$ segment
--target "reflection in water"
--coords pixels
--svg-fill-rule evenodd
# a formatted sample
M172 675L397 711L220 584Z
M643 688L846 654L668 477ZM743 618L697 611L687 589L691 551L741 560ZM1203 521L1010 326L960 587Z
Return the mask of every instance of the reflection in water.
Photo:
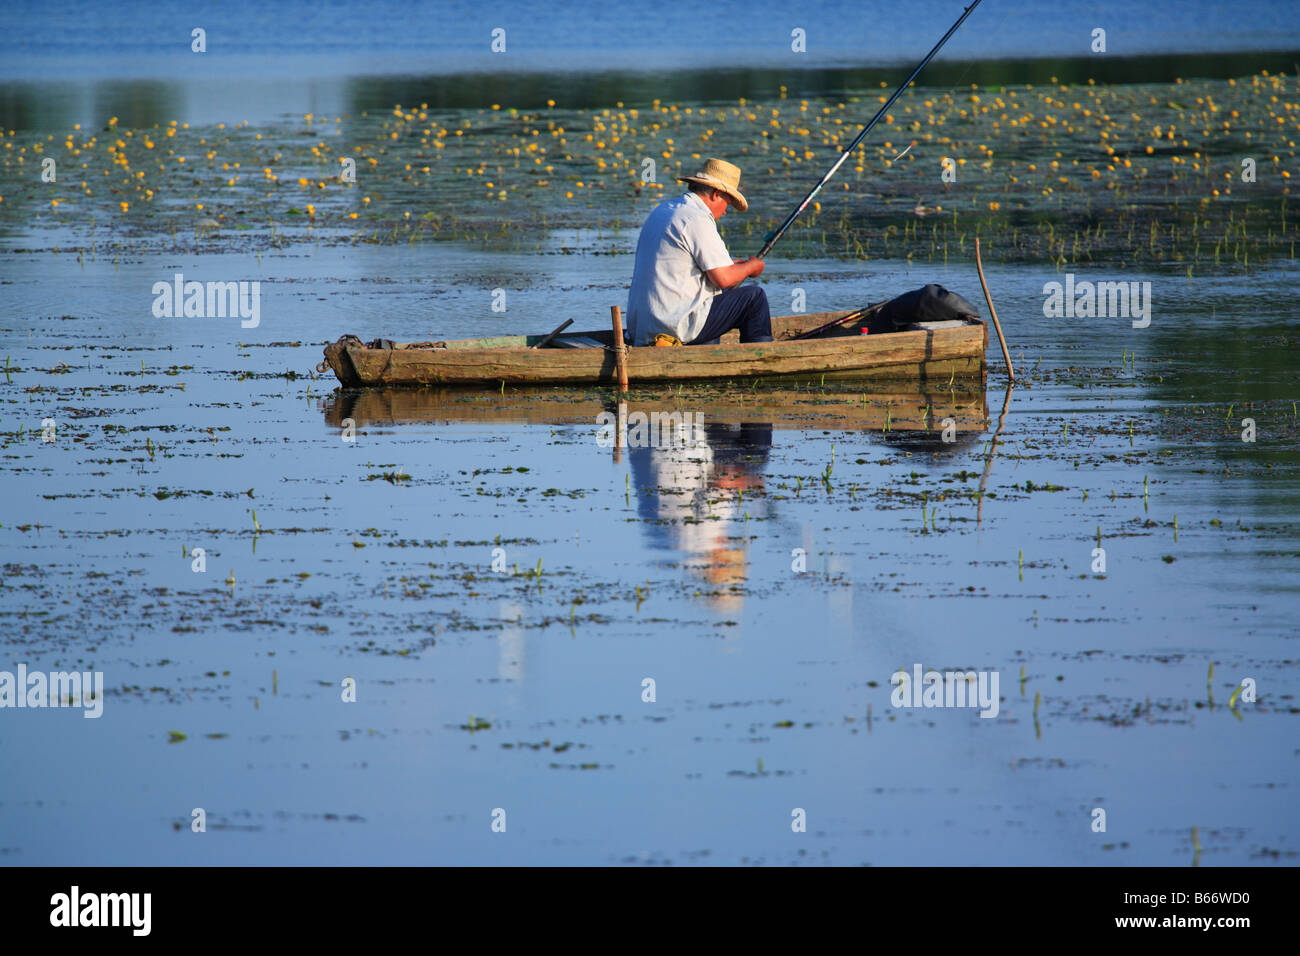
M497 638L498 650L497 674L500 679L513 681L522 681L525 675L524 664L526 646L522 621L524 610L523 605L514 601L498 601L498 617L503 624Z
M1008 381L1006 388L1002 409L999 415L997 426L989 444L985 465L978 490L977 507L977 524L982 523L982 511L987 482L991 472L993 461L996 455L1000 437L1009 409L1011 397L1014 386L1014 381Z
M629 459L637 495L637 508L652 547L686 554L686 568L696 577L709 605L719 610L739 608L743 601L742 590L747 577L749 536L744 531L745 522L768 514L764 472L772 445L772 422L705 423L702 428L665 429L658 442L648 443L648 447L630 446Z
M339 390L324 403L325 422L335 428L416 422L496 425L513 422L552 426L562 424L590 427L594 448L612 445L616 464L627 454L637 513L649 547L680 559L689 576L689 588L715 610L734 611L741 607L750 569L750 522L781 518L766 483L775 430L798 433L786 445L796 445L803 434L833 431L865 435L903 453L945 456L964 452L986 432L990 419L984 390L923 391L896 383L867 393L850 384L830 387L709 388L685 393L667 388L656 399L652 390L634 404L609 402L593 389L525 390L506 396L491 391L431 388ZM499 676L523 679L522 626L507 622L499 638ZM845 559L830 556L817 571L836 576L849 570ZM816 553L809 533L790 532L808 556ZM503 623L519 618L513 605L500 608ZM846 621L851 614L851 602L835 610Z

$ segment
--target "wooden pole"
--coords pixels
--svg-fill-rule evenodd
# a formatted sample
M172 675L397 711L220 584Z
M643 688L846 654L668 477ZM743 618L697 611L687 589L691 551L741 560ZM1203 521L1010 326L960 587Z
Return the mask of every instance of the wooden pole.
M614 305L611 309L611 313L613 333L613 344L616 368L620 391L624 393L628 392L628 377L626 365L627 350L624 341L621 311L620 306Z
M534 349L542 349L549 345L562 331L572 324L574 320L570 318L556 328L546 336L542 340L532 347Z
M980 252L980 241L977 236L974 243L976 263L981 283L995 328L1007 368L1010 380L1014 382L1015 374L1004 337L991 299L982 268Z

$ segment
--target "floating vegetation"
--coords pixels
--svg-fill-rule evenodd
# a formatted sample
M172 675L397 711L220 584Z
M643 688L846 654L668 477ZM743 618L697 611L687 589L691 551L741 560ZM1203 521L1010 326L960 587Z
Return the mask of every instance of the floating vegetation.
M383 480L393 484L411 481L411 476L403 471L396 470L366 475L365 481Z
M114 121L98 133L78 128L56 135L10 130L0 162L8 176L4 206L36 224L84 230L89 251L117 255L165 247L276 249L298 242L404 244L453 240L492 248L565 253L631 251L625 235L708 152L743 157L751 215L721 224L729 243L757 242L783 219L793 197L839 153L885 94L873 89L797 101L780 97L704 104L654 102L643 109L616 105L593 109L438 109L425 103L331 120L311 114L280 126L159 124L131 130ZM1290 183L1296 177L1297 79L1267 72L1225 80L1195 79L1153 84L1067 84L908 89L880 127L790 231L782 255L947 260L950 254L968 255L975 234L985 237L987 258L1055 263L1058 269L1095 263L1121 268L1141 264L1172 267L1189 278L1214 264L1242 272L1267 259L1294 259L1295 217L1287 208ZM86 164L85 188L55 187L19 172L48 156ZM929 206L915 197L936 195L934 165L951 156L956 177ZM1255 158L1254 181L1243 181L1242 156ZM113 225L112 239L90 239L94 226ZM661 167L652 182L642 178L647 157ZM357 164L357 176L345 176L346 160Z

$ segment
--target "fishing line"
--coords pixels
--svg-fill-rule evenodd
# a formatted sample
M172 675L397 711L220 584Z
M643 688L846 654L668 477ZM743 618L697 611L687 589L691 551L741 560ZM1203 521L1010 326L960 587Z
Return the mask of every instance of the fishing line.
M963 85L963 81L979 60L968 60L966 66L952 85L952 90L957 90ZM996 32L1000 30L1010 16L1012 11L1008 10L1001 17L995 29L989 32ZM914 139L911 145L890 162L896 162L904 156L914 146L918 143ZM909 93L916 87L913 83L909 88Z
M960 16L903 82L898 86L873 117L862 128L854 139L827 171L779 226L765 237L765 241L755 257L762 260L788 230L795 220L807 207L854 152L864 142L866 137L893 105L909 88L925 68L980 4L982 0L973 0Z

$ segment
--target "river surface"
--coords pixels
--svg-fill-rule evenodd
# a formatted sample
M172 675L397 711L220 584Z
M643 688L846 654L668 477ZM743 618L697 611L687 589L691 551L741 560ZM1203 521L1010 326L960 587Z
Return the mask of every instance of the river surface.
M986 309L972 257L976 236L1017 375L1013 389L993 334L987 380L728 382L668 389L632 385L626 411L690 422L659 445L608 443L612 390L344 391L316 363L341 334L409 341L608 327L609 306L625 303L638 222L706 155L738 159L753 212L722 223L734 255L751 253L959 14L960 4L658 4L643 13L593 4L226 3L219 14L177 2L19 3L0 6L0 697L9 673L86 672L104 679L96 720L79 707L0 707L0 863L8 865L402 864L1285 865L1300 863L1300 516L1300 320L1295 253L1300 23L1274 2L984 2L770 257L763 282L776 314L858 307L937 281ZM158 318L158 297L175 280L260 282L257 317ZM1047 314L1052 283L1150 283L1143 317ZM973 698L930 707L914 673L974 674Z
M962 11L963 5L946 0L912 0L904 4L820 2L793 8L776 0L728 1L702 7L684 0L665 0L638 11L589 2L542 6L520 0L507 0L488 6L457 0L422 3L387 0L358 4L293 0L270 7L250 0L233 0L211 11L180 0L118 0L112 3L76 0L52 8L35 0L12 0L0 15L0 73L50 78L230 76L256 73L294 80L343 75L436 73L444 75L501 70L695 69L707 66L747 67L800 57L817 65L917 62ZM988 0L969 17L972 27L951 39L947 59L1008 58L1096 55L1094 30L1106 30L1105 55L1296 49L1300 30L1286 6L1259 0L1148 0L1140 5L1109 0L1063 6L1050 0ZM196 50L195 29L204 31L203 53Z
M106 676L103 717L84 720L77 708L5 710L0 746L0 859L13 864L461 863L1220 864L1296 862L1298 449L1294 267L1275 264L1241 278L1124 274L1152 282L1153 320L1044 318L1044 268L990 264L986 270L1019 376L1010 394L993 338L987 391L959 382L887 389L807 381L774 393L746 381L727 389L633 390L628 407L702 412L704 440L689 449L608 448L597 415L615 404L610 393L335 393L331 376L311 377L322 344L346 332L424 340L436 298L440 337L540 330L570 316L595 329L621 294L631 256L565 255L518 256L443 245L299 249L264 257L168 254L119 263L46 251L5 255L0 349L11 369L0 386L3 658L34 670L98 669ZM779 309L799 283L812 310L856 306L933 280L982 302L971 267L806 259L768 267L768 293ZM261 325L244 330L237 319L153 319L147 290L160 276L223 277L257 268L263 277ZM916 666L999 675L998 711L893 706L890 675ZM465 277L528 269L537 277L502 316ZM1247 677L1257 686L1254 702L1230 697ZM955 441L942 441L938 414L953 415ZM207 833L191 832L194 809L204 809Z

